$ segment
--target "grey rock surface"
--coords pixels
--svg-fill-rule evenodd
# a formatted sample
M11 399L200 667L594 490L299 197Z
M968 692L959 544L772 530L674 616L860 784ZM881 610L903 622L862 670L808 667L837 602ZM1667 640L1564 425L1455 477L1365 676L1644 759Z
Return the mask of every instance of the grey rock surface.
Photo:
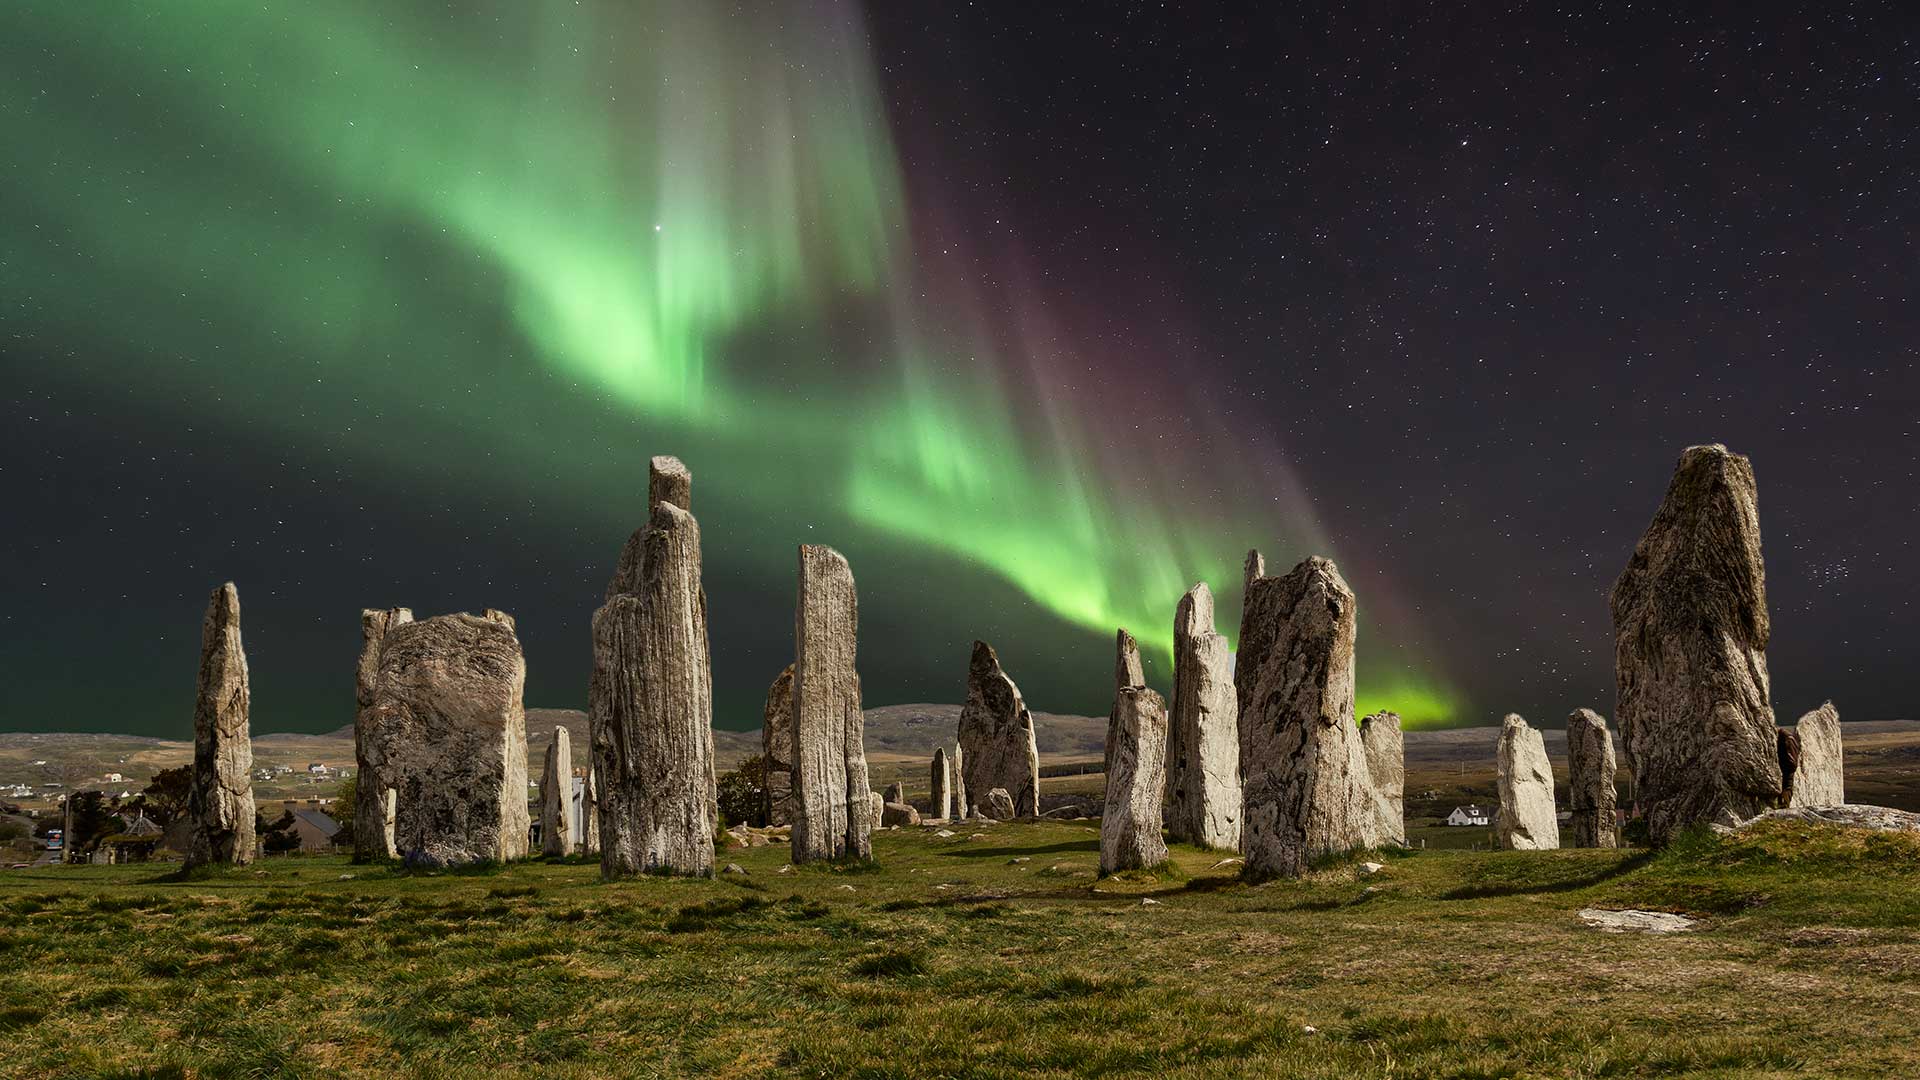
M1837 806L1776 808L1755 816L1730 829L1721 829L1727 832L1743 831L1761 823L1779 821L1840 826L1877 831L1900 832L1920 832L1920 813L1866 804L1842 804Z
M794 818L791 805L793 760L793 687L794 665L788 664L770 687L765 703L762 733L762 750L766 768L766 818L769 826L790 824Z
M571 745L566 727L557 727L553 738L546 750L540 789L542 854L549 856L564 857L574 853L575 841L573 834L571 806L573 798L572 783Z
M1105 761L1106 785L1100 832L1100 873L1147 868L1165 862L1168 854L1162 831L1167 729L1166 705L1159 694L1142 685L1118 687L1110 721ZM1120 677L1138 673L1121 669Z
M1497 787L1500 804L1494 820L1494 841L1498 848L1508 850L1548 850L1560 847L1551 767L1541 734L1515 713L1506 716L1497 748Z
M1198 583L1183 596L1177 608L1174 627L1175 681L1168 719L1167 748L1167 830L1172 839L1223 850L1239 850L1243 794L1240 775L1238 708L1232 678L1232 659L1225 636L1216 632L1213 596L1205 583Z
M1405 756L1403 734L1399 715L1390 711L1382 711L1363 718L1360 725L1362 743L1367 761L1369 778L1376 796L1380 842L1406 846L1404 806Z
M1013 799L1006 789L997 787L988 790L986 805L981 809L988 818L999 821L1013 820L1017 815L1016 807Z
M389 774L385 743L377 726L376 706L381 643L390 627L413 622L413 613L407 608L365 609L361 613L363 645L356 671L356 714L354 727L356 766L353 826L354 862L379 861L397 858L399 854L394 842L395 794Z
M903 826L920 824L921 817L917 809L903 802L885 802L883 806L880 822L883 826Z
M949 762L945 748L935 748L930 767L930 812L933 817L943 820L952 817L953 808Z
M1798 760L1789 784L1788 807L1814 807L1837 806L1845 804L1843 747L1839 717L1835 707L1830 701L1802 716L1794 730L1797 742Z
M1613 848L1618 846L1617 825L1616 760L1611 733L1604 718L1591 709L1581 708L1570 715L1567 722L1569 834L1570 845L1577 848Z
M1006 817L1039 815L1039 766L1032 717L1016 685L1004 671L993 648L985 642L975 640L970 659L966 701L958 720L958 742L963 755L963 787L979 799L978 793L1002 788L1012 801L1013 812Z
M191 866L213 863L243 865L253 862L255 851L255 802L251 786L250 675L241 637L240 610L236 587L229 581L213 591L204 616L195 713L195 749L188 809L190 828L185 864Z
M882 815L871 791L864 747L860 681L857 669L857 598L853 576L845 558L828 546L803 544L800 548L794 679L794 818L791 839L792 861L797 864L820 859L871 858L871 831Z

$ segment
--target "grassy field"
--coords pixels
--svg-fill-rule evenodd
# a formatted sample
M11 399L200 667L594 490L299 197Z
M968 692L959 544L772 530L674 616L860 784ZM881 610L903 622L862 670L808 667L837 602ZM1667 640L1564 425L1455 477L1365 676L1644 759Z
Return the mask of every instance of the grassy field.
M468 874L421 876L309 857L177 883L152 866L51 868L0 874L0 1076L14 1077L659 1076L951 1077L984 1076L1365 1077L1920 1076L1920 838L1773 825L1733 840L1692 836L1665 852L1401 852L1371 877L1343 859L1302 881L1243 886L1208 852L1178 848L1167 872L1096 881L1096 836L1088 822L989 825L942 840L929 828L880 833L877 870L789 870L780 846L727 852L749 875L602 885L592 864L525 863ZM1665 937L1601 934L1574 915L1583 906L1671 909L1703 917L1697 932Z

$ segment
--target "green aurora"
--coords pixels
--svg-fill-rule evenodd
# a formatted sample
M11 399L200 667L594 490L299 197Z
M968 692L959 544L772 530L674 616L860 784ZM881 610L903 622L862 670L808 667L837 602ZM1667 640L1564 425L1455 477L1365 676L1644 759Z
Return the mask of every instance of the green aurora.
M55 338L103 346L72 351L49 378L137 394L151 411L225 425L224 436L275 453L355 459L470 506L499 485L559 499L616 538L633 523L634 474L650 452L676 452L694 468L710 563L729 560L766 579L790 574L793 542L824 539L852 555L869 609L928 602L889 560L977 567L1013 586L1093 658L1121 625L1166 661L1176 600L1196 580L1215 588L1225 633L1235 630L1240 555L1253 542L1279 567L1328 547L1299 481L1223 429L1206 455L1162 454L1106 424L1139 372L1112 368L1116 390L1070 394L1064 372L1099 367L1003 294L916 248L914 221L857 12L805 4L740 12L706 3L542 5L496 2L458 20L410 5L202 2L152 5L25 3L5 18L10 54L38 54L82 75L53 85L25 64L0 65L10 107L0 117L9 146L33 149L0 176L9 214L0 227L0 285ZM1367 587L1358 581L1363 621L1360 711L1394 707L1415 727L1455 721L1459 705L1407 620L1369 621ZM715 550L752 523L785 526L779 541Z

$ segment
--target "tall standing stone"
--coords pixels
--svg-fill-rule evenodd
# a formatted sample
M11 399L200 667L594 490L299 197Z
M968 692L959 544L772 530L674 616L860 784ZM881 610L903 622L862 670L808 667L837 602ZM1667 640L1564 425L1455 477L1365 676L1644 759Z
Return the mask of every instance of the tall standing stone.
M1678 830L1699 822L1731 825L1775 806L1783 790L1765 654L1769 630L1754 476L1749 460L1716 445L1689 447L1681 456L1664 499L1609 597L1615 634L1618 718L1651 842L1662 846Z
M949 774L952 787L952 812L949 816L956 820L964 820L971 816L971 808L964 776L964 753L957 740L950 746L949 759Z
M1105 796L1101 820L1100 873L1151 867L1167 861L1167 850L1162 834L1165 767L1167 756L1167 719L1165 705L1160 695L1145 686L1137 645L1124 629L1118 633L1115 702L1110 716L1105 748Z
M1495 845L1507 850L1546 850L1560 847L1551 767L1541 734L1516 714L1506 715L1497 747L1497 788L1500 801L1495 820Z
M1169 719L1167 756L1168 834L1173 839L1218 849L1239 850L1242 808L1237 704L1231 679L1231 660L1226 638L1215 631L1213 596L1205 583L1197 583L1179 601L1174 625L1175 681Z
M356 673L357 708L354 727L356 759L355 798L353 821L354 862L393 860L399 854L395 844L395 792L389 774L386 743L377 727L377 703L381 643L390 628L414 621L410 608L362 610L363 647Z
M526 663L511 619L491 609L484 615L450 614L388 627L379 650L378 685L372 719L385 753L384 779L396 792L395 848L410 866L443 867L509 860L527 855L530 828L523 693Z
M793 781L793 693L794 665L789 663L770 687L764 707L762 735L765 770L765 796L764 813L768 826L791 825L794 816L791 800Z
M799 583L795 625L793 764L794 769L792 859L796 864L821 859L871 859L871 832L881 818L870 785L864 749L864 720L857 663L857 598L854 579L843 555L823 544L799 547Z
M895 781L887 787L883 794L884 803L907 804L907 799L904 782L900 781Z
M1843 749L1838 713L1831 701L1801 717L1793 732L1798 752L1796 767L1789 781L1787 805L1791 807L1831 807L1845 804Z
M1360 728L1370 781L1377 797L1381 842L1406 846L1404 810L1404 738L1399 715L1390 711L1383 711L1362 718Z
M553 739L547 747L540 789L542 810L541 819L542 853L548 856L564 857L573 854L574 841L571 805L573 800L571 750L569 734L565 726L557 726Z
M593 618L594 667L589 686L589 718L598 783L602 877L612 879L646 872L711 877L718 811L712 736L712 686L699 524L686 506L691 500L691 475L678 459L662 456L651 460L649 522L628 540L606 599Z
M587 855L599 855L601 850L599 828L600 818L597 780L595 770L590 766L583 780L581 803L581 853Z
M1591 709L1581 708L1571 714L1567 720L1570 845L1577 848L1613 848L1618 846L1616 819L1616 759L1612 738L1605 719Z
M958 741L962 754L963 786L985 808L984 796L997 788L1006 790L1013 809L1012 816L1037 816L1039 812L1039 764L1032 718L1014 682L1005 674L991 645L975 640L970 661L966 701L958 720Z
M255 802L251 786L250 681L241 635L239 603L235 586L230 581L213 591L204 617L195 716L195 752L189 801L191 827L185 860L187 866L211 863L246 864L253 860L255 847Z
M1235 679L1239 710L1243 785L1242 848L1248 877L1300 876L1317 856L1373 846L1379 842L1379 816L1359 730L1353 719L1356 598L1330 560L1312 556L1281 578L1252 577L1247 586ZM1257 553L1249 553L1249 572L1262 565Z
M944 748L935 747L930 769L930 813L934 818L946 819L952 817L952 798L950 772L948 758Z

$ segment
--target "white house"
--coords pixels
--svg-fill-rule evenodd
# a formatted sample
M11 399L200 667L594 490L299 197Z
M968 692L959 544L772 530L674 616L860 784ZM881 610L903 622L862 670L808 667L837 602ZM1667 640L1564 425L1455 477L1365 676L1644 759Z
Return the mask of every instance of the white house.
M1445 820L1447 826L1487 826L1491 824L1491 810L1477 805L1457 806Z

